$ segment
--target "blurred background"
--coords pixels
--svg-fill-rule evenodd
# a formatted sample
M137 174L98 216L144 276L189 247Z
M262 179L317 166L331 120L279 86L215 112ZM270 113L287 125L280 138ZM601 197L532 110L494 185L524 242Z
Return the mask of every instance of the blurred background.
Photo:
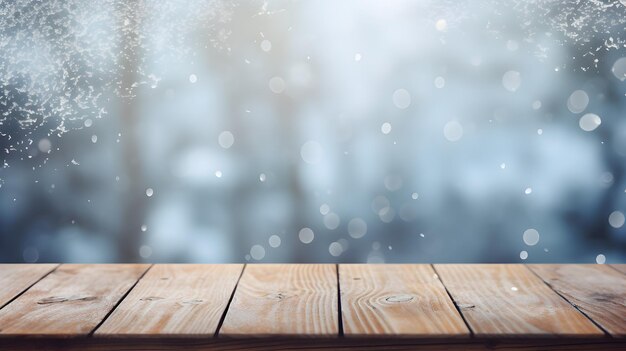
M0 1L0 262L599 262L626 262L626 45L626 6L618 1L270 1L14 1Z

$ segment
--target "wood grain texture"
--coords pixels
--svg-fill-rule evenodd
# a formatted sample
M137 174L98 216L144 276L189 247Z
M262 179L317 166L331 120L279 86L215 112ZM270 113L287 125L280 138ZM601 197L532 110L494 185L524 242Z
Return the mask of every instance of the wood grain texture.
M0 335L5 336L83 336L89 334L102 320L147 269L150 265L95 265L70 264L62 265L0 311Z
M57 264L0 264L0 308L2 307L14 298L51 271L59 265Z
M222 265L168 264L153 266L139 282L131 292L96 332L94 336L183 336L188 337L193 336L210 337L214 335L243 269L243 264Z
M237 337L281 336L302 337L338 336L338 298L336 266L328 264L305 264L267 265L247 265L241 278L218 336Z
M344 334L347 337L375 336L380 337L400 336L405 337L469 337L470 333L441 282L430 265L389 264L383 265L339 265L339 273Z
M611 335L621 337L626 337L626 276L610 267L605 265L592 265L570 264L564 265L550 264L548 265L529 265L528 267L538 275L556 291L576 306Z
M612 264L611 267L625 274L626 274L626 264Z
M506 264L502 265L475 264L465 265L434 265L434 267L476 336L483 337L503 337L538 336L603 337L604 333L566 301L553 291L527 268L521 265Z

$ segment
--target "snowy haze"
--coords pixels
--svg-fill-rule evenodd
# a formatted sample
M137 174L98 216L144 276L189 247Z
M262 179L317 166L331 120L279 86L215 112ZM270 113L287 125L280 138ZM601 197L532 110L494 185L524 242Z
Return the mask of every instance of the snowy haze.
M0 1L0 214L0 257L1 261L302 262L621 262L626 261L626 31L626 8L622 2L502 1L303 1L239 2L214 0L174 1Z

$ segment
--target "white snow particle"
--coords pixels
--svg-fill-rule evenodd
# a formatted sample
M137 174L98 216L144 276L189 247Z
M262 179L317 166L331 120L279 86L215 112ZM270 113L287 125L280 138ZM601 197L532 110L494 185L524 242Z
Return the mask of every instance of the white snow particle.
M191 74L188 79L189 79L190 84L191 83L196 83L198 79L196 75L195 74Z
M540 236L538 231L537 230L530 228L532 229L527 229L523 234L523 240L525 244L529 246L533 246L537 244L539 242Z
M442 32L446 31L447 29L447 21L444 19L440 19L436 21L435 26L436 30Z
M45 138L42 138L38 143L38 147L39 151L43 153L47 153L50 152L51 148L51 143L49 139Z
M512 71L508 71L503 75L502 80L502 84L507 91L513 92L517 91L521 84L521 77L519 72L511 70Z
M620 211L613 211L609 216L608 221L611 226L612 227L617 229L622 227L624 224L626 220L625 215Z
M322 215L325 215L329 213L330 211L330 206L326 204L322 204L319 210Z
M332 230L336 229L339 226L340 222L340 218L336 213L332 212L331 212L324 216L323 221L326 228Z
M28 247L24 249L23 254L23 258L25 262L30 263L34 263L38 261L39 259L39 251L34 247Z
M581 90L575 90L570 96L567 101L567 108L573 113L579 113L583 111L587 106L589 102L589 96L585 91Z
M363 219L359 218L354 218L348 222L348 232L351 237L356 239L361 238L367 233L367 224Z
M277 76L272 78L269 81L269 87L272 92L276 94L281 94L285 89L286 88L286 84L284 80L280 77Z
M589 132L594 130L599 127L601 123L601 119L598 115L591 113L587 113L580 118L579 123L579 127L583 130Z
M259 245L253 245L250 251L250 255L252 259L257 260L262 260L265 256L265 249L263 246Z
M603 264L606 262L606 258L605 255L602 254L598 254L596 258L596 263L599 264Z
M302 243L307 244L311 243L314 239L314 231L309 228L305 227L300 230L298 235L299 239Z
M626 57L622 57L615 61L613 65L611 70L615 77L622 81L626 80Z
M341 255L343 251L343 249L340 243L336 242L332 242L329 246L329 252L332 256L337 257Z
M319 163L322 159L323 155L323 151L322 147L318 142L314 141L306 141L302 146L300 152L302 159L307 163L311 164L315 164Z
M261 49L265 52L269 52L270 51L272 47L272 43L269 40L265 39L260 44Z
M542 104L540 100L537 100L532 103L532 108L535 110L537 110L541 108Z
M145 192L147 197L152 197L154 193L154 190L151 188L147 188Z
M142 245L139 249L139 253L142 258L149 258L152 254L152 249L150 246L146 245Z
M439 76L435 78L434 83L435 87L439 89L443 88L445 85L445 79L443 77Z
M395 106L400 109L405 109L410 106L411 102L411 97L409 92L405 89L399 89L395 90L392 96L392 100Z
M388 122L386 122L382 124L381 128L381 132L384 134L389 134L391 132L392 128L391 124Z
M273 248L276 248L280 246L281 244L281 238L277 235L271 235L268 240L269 245Z
M455 142L461 139L463 135L463 128L461 124L459 122L455 121L448 121L450 122L446 123L443 130L444 136L448 141Z
M218 142L221 147L225 149L226 149L230 148L233 144L234 142L234 138L233 134L229 131L224 131L219 134L218 138Z

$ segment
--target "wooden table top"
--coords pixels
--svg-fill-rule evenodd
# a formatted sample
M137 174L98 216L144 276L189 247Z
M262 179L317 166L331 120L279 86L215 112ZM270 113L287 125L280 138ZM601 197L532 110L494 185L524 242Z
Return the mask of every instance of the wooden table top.
M418 345L430 349L587 349L591 348L626 349L626 265L421 264L249 264L202 265L194 264L0 264L0 349L172 349L183 347L191 350L246 349L415 349Z

